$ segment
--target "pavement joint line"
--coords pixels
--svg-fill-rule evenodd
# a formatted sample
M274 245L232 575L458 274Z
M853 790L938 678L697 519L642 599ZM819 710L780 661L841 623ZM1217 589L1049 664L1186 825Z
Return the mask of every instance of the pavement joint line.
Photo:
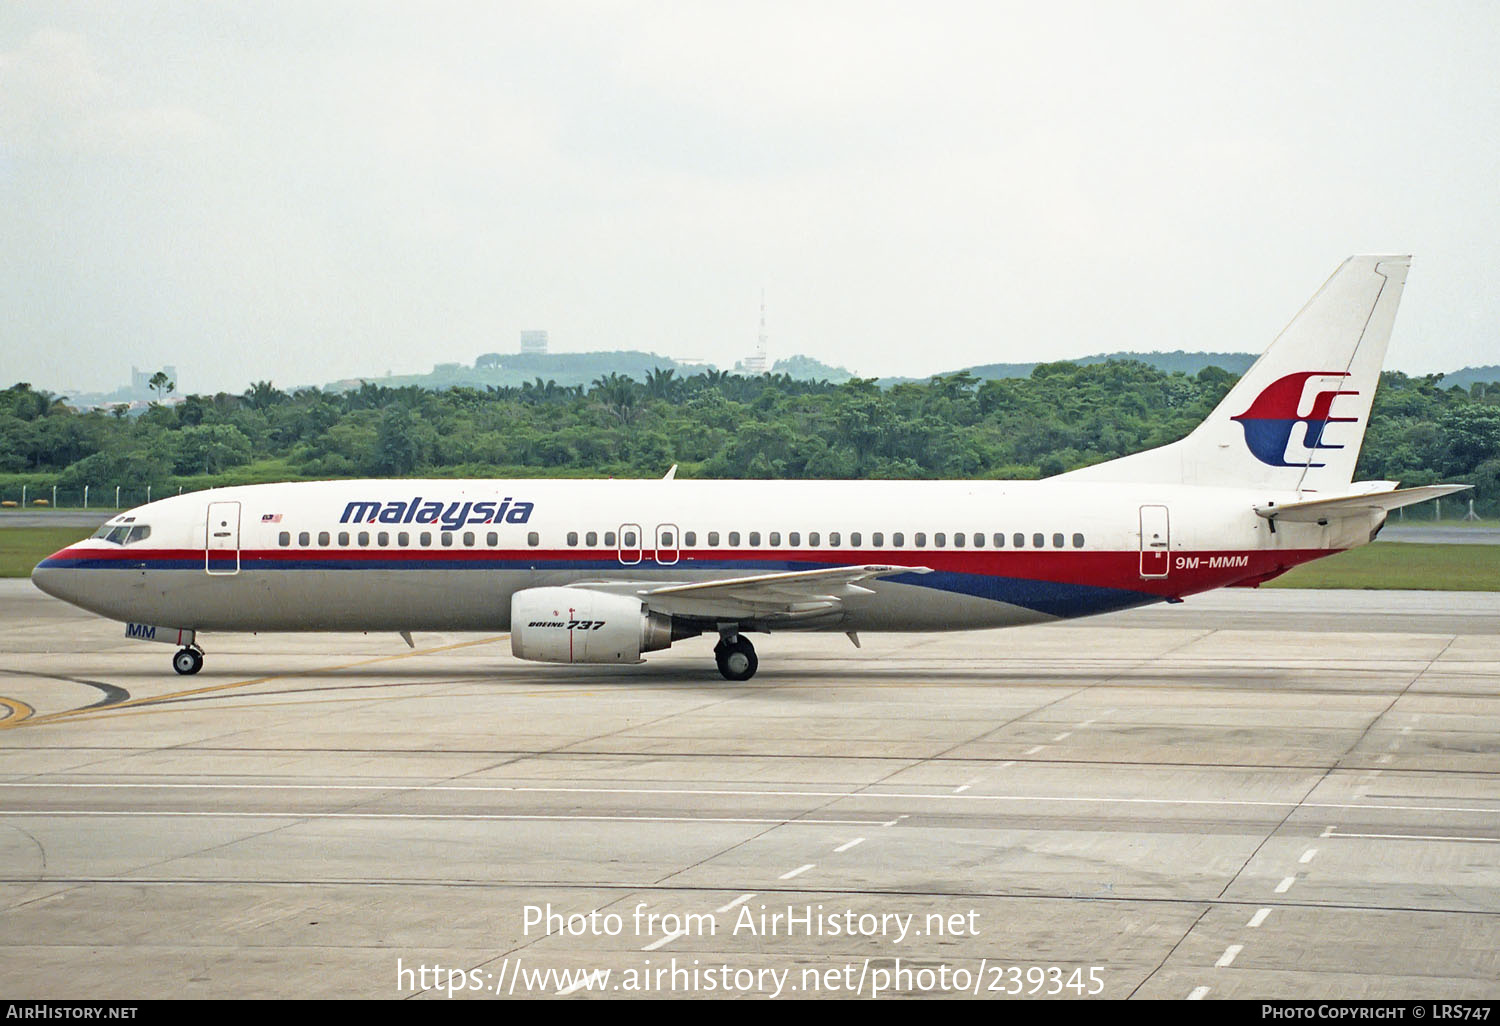
M1470 843L1500 843L1500 836L1494 837L1454 835L1379 834L1353 833L1342 833L1335 836L1342 838L1357 839L1443 841Z
M315 820L409 820L497 822L526 821L630 822L651 823L710 823L785 826L803 825L824 826L874 826L870 820L828 820L768 818L678 816L641 816L590 814L415 813L335 812L302 809L281 811L180 811L110 810L0 810L0 817L15 819L42 817L262 819Z
M547 793L622 795L696 795L715 797L873 799L927 801L1125 805L1286 809L1315 809L1362 812L1375 811L1494 814L1494 807L1405 804L1377 804L1346 802L1309 802L1221 798L1187 799L1033 794L967 794L959 796L949 792L774 790L737 789L574 787L549 787L522 785L428 785L376 784L362 785L205 783L67 782L20 781L3 783L6 788L140 789L269 790L332 792L341 790L394 792ZM873 821L883 823L909 818L907 813L891 821Z

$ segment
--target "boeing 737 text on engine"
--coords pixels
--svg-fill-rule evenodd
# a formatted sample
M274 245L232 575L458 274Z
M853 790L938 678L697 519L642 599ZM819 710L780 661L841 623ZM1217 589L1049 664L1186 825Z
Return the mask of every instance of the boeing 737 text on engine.
M112 518L94 537L50 555L32 574L42 591L126 624L129 637L176 643L175 669L194 674L204 663L199 634L216 631L392 631L509 629L513 653L520 658L565 663L631 663L689 637L714 636L717 667L727 680L746 680L757 671L749 634L792 631L895 631L985 629L1103 613L1229 586L1254 586L1300 564L1373 540L1391 510L1462 489L1459 484L1400 489L1395 482L1353 482L1353 474L1410 259L1402 256L1359 256L1340 267L1201 425L1179 442L1041 481L999 482L627 481L344 481L232 487L162 499Z

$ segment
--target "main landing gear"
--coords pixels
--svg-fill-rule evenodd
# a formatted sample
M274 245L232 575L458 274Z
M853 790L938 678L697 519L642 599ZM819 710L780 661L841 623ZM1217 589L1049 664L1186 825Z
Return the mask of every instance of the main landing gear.
M758 667L758 660L751 642L740 634L722 634L720 640L714 651L716 661L719 671L724 678L731 681L744 681L750 679L755 673Z
M180 649L174 656L172 662L174 670L180 675L192 675L198 673L203 664L203 651L195 646L190 646Z

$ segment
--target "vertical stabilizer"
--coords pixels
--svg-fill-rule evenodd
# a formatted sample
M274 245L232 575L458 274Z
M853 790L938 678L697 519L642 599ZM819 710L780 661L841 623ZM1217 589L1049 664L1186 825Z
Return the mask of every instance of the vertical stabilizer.
M1408 256L1355 256L1343 263L1199 427L1176 443L1063 475L1068 479L1258 487L1287 491L1332 492L1346 490L1353 476L1410 260Z

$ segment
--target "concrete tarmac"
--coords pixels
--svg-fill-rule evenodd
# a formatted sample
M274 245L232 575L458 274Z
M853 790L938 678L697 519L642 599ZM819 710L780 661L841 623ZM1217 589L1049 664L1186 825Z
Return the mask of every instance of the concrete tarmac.
M170 672L171 647L127 640L122 626L70 609L20 581L0 581L0 991L9 998L362 998L856 996L1492 999L1500 994L1500 595L1233 591L1094 620L973 634L864 636L857 650L841 634L756 637L761 672L747 684L723 683L701 638L622 669L518 663L503 635L418 635L414 651L393 635L205 636L206 668L193 678Z

